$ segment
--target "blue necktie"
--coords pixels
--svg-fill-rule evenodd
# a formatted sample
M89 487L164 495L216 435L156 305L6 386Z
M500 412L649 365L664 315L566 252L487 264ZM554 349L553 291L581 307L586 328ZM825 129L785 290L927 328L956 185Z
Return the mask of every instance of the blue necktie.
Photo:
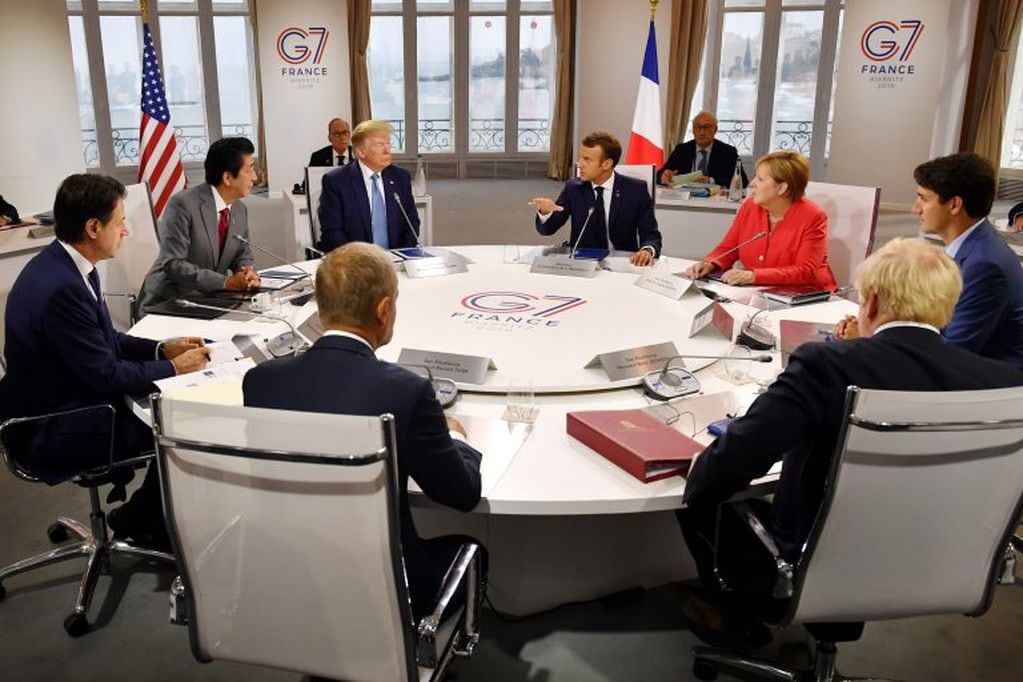
M371 178L372 187L371 194L371 215L373 239L374 243L384 249L389 249L389 244L386 213L383 197L378 186L378 182L380 178L379 173L372 173Z
M708 163L707 150L699 150L700 157L697 170L706 175L708 174Z

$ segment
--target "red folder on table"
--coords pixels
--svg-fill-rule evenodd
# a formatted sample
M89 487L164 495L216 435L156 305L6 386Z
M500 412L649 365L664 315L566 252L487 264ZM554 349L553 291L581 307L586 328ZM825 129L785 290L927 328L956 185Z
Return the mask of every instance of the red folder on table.
M649 482L675 475L685 475L694 457L704 449L702 445L641 410L615 410L568 412L567 417L567 433L608 459L641 481Z

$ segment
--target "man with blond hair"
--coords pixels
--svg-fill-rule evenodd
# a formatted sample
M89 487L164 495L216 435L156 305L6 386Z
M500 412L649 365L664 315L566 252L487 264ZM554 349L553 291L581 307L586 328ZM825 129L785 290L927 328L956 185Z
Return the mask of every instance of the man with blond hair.
M357 162L336 169L323 176L322 189L318 210L321 232L318 248L325 252L352 241L372 242L384 249L415 247L418 241L420 222L412 194L410 173L393 165L390 144L391 126L383 121L371 119L358 124L352 134L352 145Z
M778 380L698 458L688 477L679 521L709 597L727 611L710 610L708 603L690 602L687 613L708 616L705 625L731 623L725 628L740 636L756 623L758 601L768 597L775 568L756 540L743 534L730 515L724 515L716 544L726 559L723 569L735 590L727 596L715 592L712 553L715 543L716 507L763 475L779 460L785 462L771 503L758 510L785 559L797 562L822 500L826 476L836 448L848 387L905 391L963 391L1023 385L1023 373L1008 364L982 357L942 341L939 331L949 323L963 284L957 265L942 250L919 239L895 239L869 257L858 272L860 338L836 343L807 343L796 350Z
M394 414L400 493L401 538L413 612L417 619L430 611L431 601L462 539L448 536L423 541L417 535L407 500L408 478L412 477L427 496L438 503L467 512L479 502L481 490L480 468L481 454L464 442L465 430L457 420L445 416L429 381L401 367L375 358L375 350L391 341L395 322L398 281L389 255L372 244L352 242L326 255L316 274L316 300L325 333L304 355L265 362L246 374L243 384L244 401L247 406L327 413L362 415Z

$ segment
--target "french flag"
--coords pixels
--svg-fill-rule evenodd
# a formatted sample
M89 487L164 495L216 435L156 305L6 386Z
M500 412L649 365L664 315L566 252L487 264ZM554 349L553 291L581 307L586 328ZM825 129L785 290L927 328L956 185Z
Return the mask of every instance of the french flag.
M655 24L651 19L645 52L632 129L626 156L626 164L653 164L660 168L663 164L663 150L662 146L663 132L661 117Z

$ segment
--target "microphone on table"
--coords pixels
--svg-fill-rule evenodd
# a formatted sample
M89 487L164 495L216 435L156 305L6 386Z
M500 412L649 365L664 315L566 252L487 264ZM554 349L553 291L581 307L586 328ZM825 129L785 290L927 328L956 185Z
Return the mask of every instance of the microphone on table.
M282 322L288 325L290 331L278 335L267 341L267 348L274 357L284 357L295 354L308 347L308 343L299 335L296 328L289 320L282 316L237 309L228 310L215 306L198 303L180 298L173 301L176 305L186 308L193 308L217 311L222 313L231 312L258 318L262 317Z
M751 243L767 236L769 231L762 230L749 239L746 240L718 255L718 258L728 255Z
M672 367L670 361L683 358L720 360L729 356L722 355L678 354L670 357L666 360L662 370L647 373L643 379L644 391L653 398L665 401L700 391L700 383L693 373L681 367ZM750 361L768 363L772 361L772 356L764 354L750 356Z
M575 258L576 251L583 235L594 212L594 206L587 209L587 215L579 234L575 242L571 247L570 256L571 260Z
M312 285L314 281L312 275L300 267L289 261L277 254L259 246L247 238L240 235L234 234L234 238L243 243L252 247L276 260L286 266L293 268L302 274L294 281L298 282L307 277ZM304 293L298 293L282 299L298 306L304 305L312 296L312 292L306 292Z
M402 203L398 192L396 191L391 194L397 204L404 218L406 224L409 230L412 234L416 243L416 247L422 250L422 244L419 235L415 230L407 212L406 211Z
M736 339L737 344L746 346L753 350L770 350L774 348L777 342L776 336L768 329L764 326L756 323L756 318L763 313L769 310L769 308L763 308L752 315L750 319L742 324Z
M435 377L429 367L425 365L400 363L395 363L401 366L411 369L420 369L425 370L429 382L434 389L435 395L442 408L450 407L457 400L458 394L458 389L456 384L452 379L441 377Z
M308 278L312 279L311 275L303 269L279 255L256 244L252 240L237 234L232 236L237 240L259 251L264 254L269 256L281 264L294 269L298 271L301 275L298 279Z

